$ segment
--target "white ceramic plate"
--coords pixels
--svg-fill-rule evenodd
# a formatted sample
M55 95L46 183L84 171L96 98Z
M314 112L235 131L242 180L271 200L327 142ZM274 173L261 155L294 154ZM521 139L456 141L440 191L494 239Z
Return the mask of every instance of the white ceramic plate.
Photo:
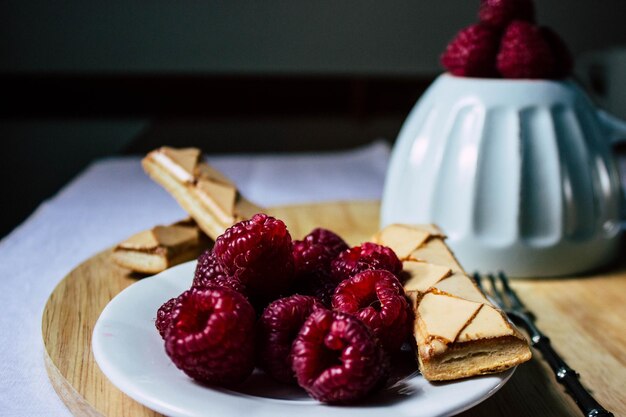
M154 325L156 311L164 302L188 289L191 283L195 266L194 261L170 269L153 277L143 279L118 294L103 310L94 328L92 346L96 362L109 380L123 392L140 403L158 412L175 417L205 416L210 415L227 417L244 415L261 417L298 414L299 417L318 416L323 412L326 417L343 416L380 416L383 412L396 416L450 416L465 410L481 402L500 389L513 374L513 370L487 377L478 377L451 383L428 383L417 371L399 378L397 382L364 404L352 406L333 406L323 405L309 398L301 389L276 383L262 373L257 371L242 385L235 390L210 388L195 382L175 367L166 354L160 337Z

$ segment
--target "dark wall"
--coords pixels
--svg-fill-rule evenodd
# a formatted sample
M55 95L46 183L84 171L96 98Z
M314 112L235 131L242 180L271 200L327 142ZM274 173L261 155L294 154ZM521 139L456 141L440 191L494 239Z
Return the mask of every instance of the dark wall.
M434 2L407 0L233 1L114 0L105 2L86 0L11 0L0 2L0 133L5 159L0 166L0 176L11 179L1 198L0 237L95 158L120 153L140 153L162 144L202 146L207 152L276 152L337 149L352 147L382 137L392 142L409 108L439 71L438 58L447 41L462 27L475 21L478 1L440 0ZM578 57L594 50L626 44L626 32L622 21L626 13L624 0L537 1L539 22L552 26L566 39Z
M476 20L478 0L447 0L427 1L405 0L320 0L314 1L292 0L203 0L178 1L164 0L111 0L106 2L90 0L7 0L0 3L0 71L140 72L263 73L428 74L438 71L438 57L446 43L460 28ZM626 14L626 3L622 0L537 0L538 22L551 26L565 37L576 54L626 42L623 18Z

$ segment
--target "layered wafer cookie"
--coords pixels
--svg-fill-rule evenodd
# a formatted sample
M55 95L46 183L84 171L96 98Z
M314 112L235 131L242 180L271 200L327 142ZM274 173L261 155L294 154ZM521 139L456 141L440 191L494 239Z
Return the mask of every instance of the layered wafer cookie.
M157 226L149 230L143 231L132 236L120 243L113 249L112 258L114 262L123 267L136 272L150 274L157 273L178 264L196 259L201 253L212 245L212 241L202 232L193 220L186 220L167 226Z
M404 289L412 301L416 318L414 329L420 370L426 379L434 381L449 380L503 371L531 359L531 354L527 341L515 326L507 320L505 313L490 302L465 272L444 241L445 237L439 229L432 225L420 226L392 225L383 229L373 238L375 242L392 248L403 262L405 277Z
M238 191L236 185L222 174L203 161L201 151L196 148L177 149L168 147L163 147L149 153L142 161L142 166L150 177L166 189L209 237L215 239L236 222L249 218L263 210L246 199Z

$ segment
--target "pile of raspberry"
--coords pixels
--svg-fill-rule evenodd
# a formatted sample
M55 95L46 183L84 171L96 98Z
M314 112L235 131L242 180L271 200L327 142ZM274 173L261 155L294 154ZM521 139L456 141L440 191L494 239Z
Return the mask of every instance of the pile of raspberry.
M451 73L457 76L518 79L561 79L569 76L573 66L572 56L566 45L556 32L549 27L535 25L535 8L532 0L481 0L479 11L479 22L461 30L448 45L441 58L442 65Z
M192 378L205 384L229 387L243 382L257 367L278 381L301 386L314 398L324 403L337 404L353 403L363 399L384 386L390 371L390 360L412 336L413 313L399 280L402 264L390 248L371 243L350 248L341 237L329 230L317 228L300 240L293 241L283 221L264 214L257 214L249 220L235 224L216 240L214 247L199 257L192 286L182 294L164 303L158 310L155 324L165 344L166 352L176 366Z

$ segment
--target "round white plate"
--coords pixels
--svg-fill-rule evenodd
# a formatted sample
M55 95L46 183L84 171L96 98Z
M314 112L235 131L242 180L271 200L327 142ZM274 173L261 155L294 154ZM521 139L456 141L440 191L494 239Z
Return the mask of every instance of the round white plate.
M92 344L95 359L102 371L114 385L131 398L156 411L172 417L183 417L212 415L225 417L246 415L263 416L291 415L297 413L299 417L318 416L323 412L326 417L343 416L379 416L384 412L396 416L430 417L454 415L471 407L486 399L503 386L513 373L513 369L493 376L479 377L448 383L429 383L417 372L401 378L395 384L379 393L366 403L353 406L328 406L311 399L301 389L276 383L262 373L257 371L235 390L219 389L205 386L195 382L175 367L166 354L160 337L154 325L156 311L164 302L188 289L191 283L195 266L195 261L177 266L155 276L143 279L118 294L103 310L94 328Z

